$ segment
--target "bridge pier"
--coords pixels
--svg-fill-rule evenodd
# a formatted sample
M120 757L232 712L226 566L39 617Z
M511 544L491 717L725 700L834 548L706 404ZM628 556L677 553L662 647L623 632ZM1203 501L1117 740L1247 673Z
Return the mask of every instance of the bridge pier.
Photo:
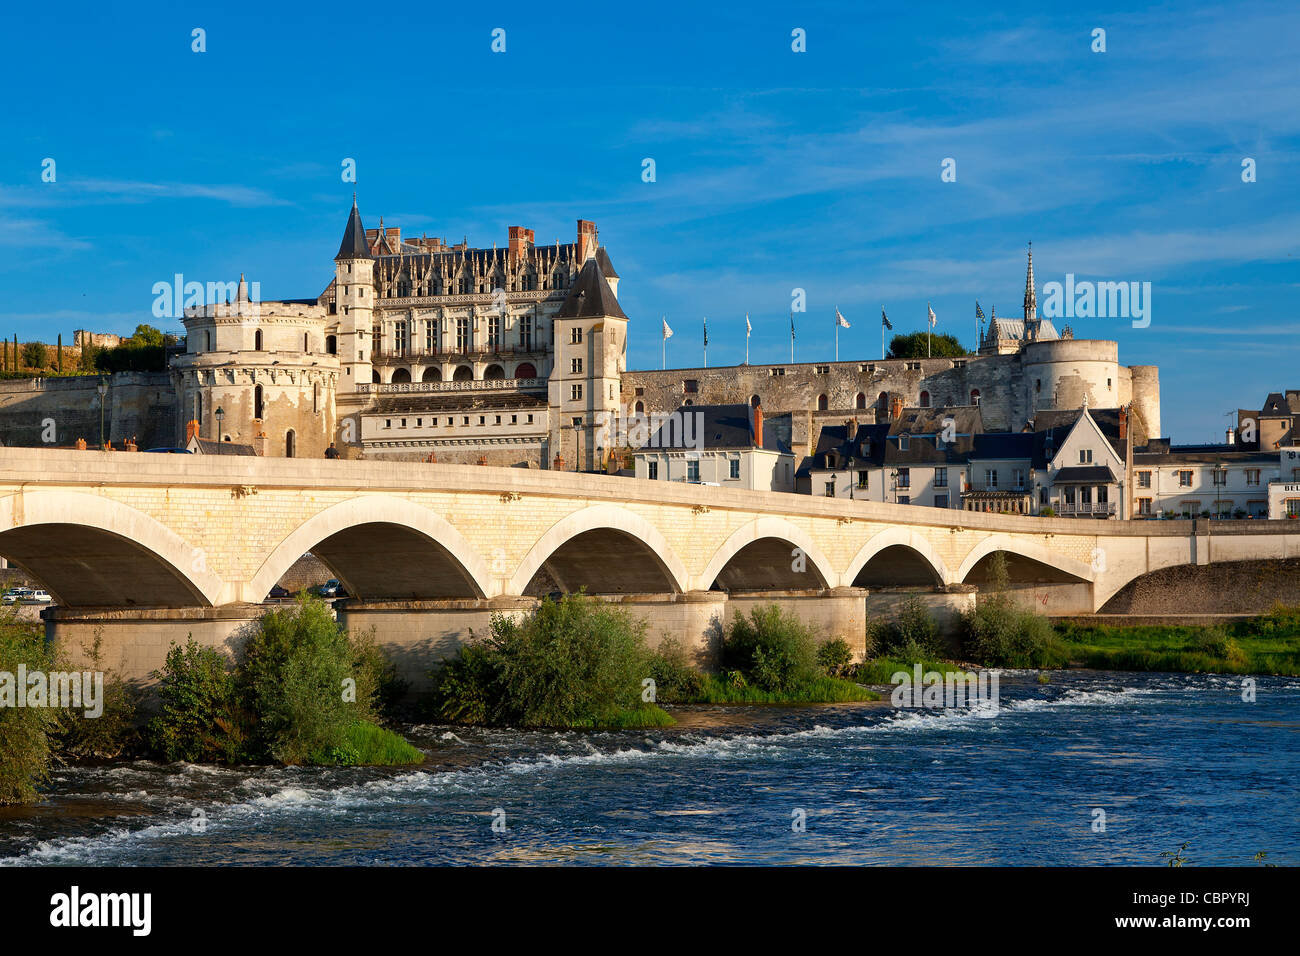
M774 603L804 623L819 640L841 638L848 642L856 657L860 659L865 651L866 618L868 589L856 587L840 587L831 589L769 590L733 591L728 594L725 619L728 623L735 615L748 615L753 608Z
M267 607L256 604L232 604L213 607L165 608L74 608L55 606L42 611L46 637L74 669L88 669L91 665L91 651L98 637L100 644L100 667L114 672L129 682L141 686L153 683L152 672L162 668L172 642L183 646L190 635L201 646L215 647L232 657L246 634L245 629L266 613Z

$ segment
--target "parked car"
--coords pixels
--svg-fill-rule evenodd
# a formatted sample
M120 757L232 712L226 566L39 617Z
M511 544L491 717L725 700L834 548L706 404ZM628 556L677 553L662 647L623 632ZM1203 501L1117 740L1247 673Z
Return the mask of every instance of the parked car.
M21 603L32 593L32 589L24 586L17 586L6 590L2 597L0 597L0 602L6 605Z
M44 589L33 589L27 600L28 603L52 603L52 596Z
M288 590L278 585L271 587L268 597L270 599L283 599L289 597L290 593Z
M330 579L318 588L318 594L322 597L332 598L340 596L341 584L337 579Z

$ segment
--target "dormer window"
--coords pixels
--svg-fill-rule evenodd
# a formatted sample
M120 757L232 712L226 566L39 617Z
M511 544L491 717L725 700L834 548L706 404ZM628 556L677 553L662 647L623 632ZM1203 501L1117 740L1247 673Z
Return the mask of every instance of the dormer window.
M908 451L910 442L908 434L899 434L899 447L900 451Z

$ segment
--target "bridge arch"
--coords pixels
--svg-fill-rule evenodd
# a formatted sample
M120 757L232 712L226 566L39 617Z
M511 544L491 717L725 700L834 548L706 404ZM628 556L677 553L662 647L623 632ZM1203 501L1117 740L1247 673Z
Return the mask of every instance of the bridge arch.
M407 500L387 495L362 495L319 511L272 549L248 585L244 600L258 603L301 556L310 551L327 564L354 597L398 599L479 598L493 596L492 578L487 562L455 527L436 512Z
M150 515L115 500L91 493L66 491L31 491L0 498L0 552L39 580L59 603L71 607L109 606L168 607L212 606L221 601L224 581L207 567L202 550L192 545Z
M946 585L954 582L952 576L945 562L926 538L911 528L894 526L877 533L868 540L853 558L842 576L842 583L846 586L852 586L858 577L872 560L890 548L905 548L915 553L927 566L937 579L936 583Z
M954 577L954 583L963 583L979 561L997 551L1001 551L1033 560L1083 581L1091 583L1096 581L1097 575L1090 562L1082 562L1051 550L1033 539L996 534L979 541L966 556Z
M783 543L787 548L782 558L787 566L793 564L792 550L798 547L803 553L814 579L810 581L803 577L787 586L794 588L821 588L834 587L839 580L829 560L807 531L787 519L774 516L764 516L751 521L734 531L716 551L702 574L695 579L699 590L709 590L736 556L742 551L770 540Z
M508 594L524 594L537 572L579 536L588 536L581 544L602 541L606 544L619 538L632 540L645 549L656 560L657 568L673 592L687 591L688 574L679 557L658 529L643 517L627 509L612 505L592 505L570 514L556 522L544 533L527 553L510 581ZM560 581L562 591L568 586L586 585L592 593L602 593L591 587L590 575L579 572L572 581ZM630 582L614 590L662 590L662 584L643 588Z

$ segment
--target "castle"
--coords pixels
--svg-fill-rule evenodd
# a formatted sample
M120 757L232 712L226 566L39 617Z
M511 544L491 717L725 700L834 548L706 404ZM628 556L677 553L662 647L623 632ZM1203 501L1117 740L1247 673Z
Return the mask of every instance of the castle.
M242 277L233 301L186 308L184 349L172 355L166 373L133 373L111 384L107 438L119 442L138 432L147 444L183 445L194 438L250 446L264 456L322 457L332 443L343 456L594 470L616 467L619 449L606 447L608 416L671 412L683 405L761 404L770 417L789 416L785 440L797 455L810 454L822 425L884 421L895 405L920 408L979 405L985 430L1019 432L1043 410L1128 407L1136 445L1161 435L1158 369L1120 365L1115 341L1076 339L1038 316L1031 252L1026 276L1023 318L991 317L977 353L968 357L800 363L643 371L627 371L627 317L618 301L619 277L592 221L578 220L575 241L538 246L533 230L512 225L504 247L476 248L438 238L406 236L396 227L365 228L354 198L334 261L332 281L314 298L252 302ZM35 444L35 423L66 386L53 379L0 395L0 427L8 444ZM67 417L94 432L94 388L77 390L78 414Z

